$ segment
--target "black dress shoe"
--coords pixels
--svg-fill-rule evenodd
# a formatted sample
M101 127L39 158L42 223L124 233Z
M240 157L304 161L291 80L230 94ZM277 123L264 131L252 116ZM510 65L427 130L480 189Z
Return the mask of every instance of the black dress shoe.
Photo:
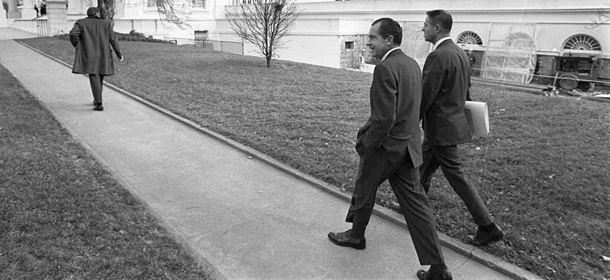
M94 106L93 110L99 111L103 111L104 110L104 106L103 108L102 103L98 103Z
M355 248L355 249L362 250L366 248L366 241L364 237L359 239L357 238L353 238L351 235L351 229L344 232L330 232L328 235L329 239L335 244L339 246Z
M435 268L431 267L428 271L420 270L416 273L417 276L419 280L451 280L453 279L451 274L447 268L446 267L440 268Z
M488 230L484 230L479 225L479 227L476 234L474 238L474 244L477 246L484 246L489 244L495 242L499 241L503 239L504 235L503 231L496 225L494 225L494 227Z

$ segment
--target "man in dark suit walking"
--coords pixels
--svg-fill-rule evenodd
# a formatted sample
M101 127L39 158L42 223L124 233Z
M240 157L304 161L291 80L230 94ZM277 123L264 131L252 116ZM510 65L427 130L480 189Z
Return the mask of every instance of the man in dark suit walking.
M376 192L379 185L388 179L396 196L408 226L421 265L430 265L431 277L424 279L452 279L444 261L431 210L426 194L419 182L419 174L417 167L422 163L420 142L419 113L421 98L421 72L415 60L404 54L400 48L402 37L402 29L397 22L389 18L383 18L375 21L370 28L368 46L371 50L372 56L381 61L374 69L373 80L370 90L371 115L367 122L361 127L357 135L356 150L360 157L359 169L349 210L345 221L353 224L352 228L344 232L332 232L328 234L329 239L336 245L361 249L366 249L365 231L370 219L375 203Z
M114 63L110 47L112 47L120 61L124 60L118 44L115 38L113 27L113 22L109 20L100 19L100 13L97 8L92 7L87 10L87 18L78 20L70 32L70 40L72 44L76 49L75 54L75 58L72 73L79 74L88 74L94 99L94 110L103 111L102 100L102 93L104 76L114 75Z
M470 181L462 171L462 164L459 157L457 145L471 141L471 137L464 107L469 94L470 82L470 60L466 52L454 43L449 37L453 22L450 14L442 10L428 11L423 29L425 40L433 44L434 51L428 55L424 65L422 77L422 85L423 91L420 114L423 120L424 140L422 145L423 163L420 168L421 184L428 193L432 176L439 166L450 184L466 205L478 227L474 240L475 244L480 246L501 240L504 235L502 231L494 222L486 206Z

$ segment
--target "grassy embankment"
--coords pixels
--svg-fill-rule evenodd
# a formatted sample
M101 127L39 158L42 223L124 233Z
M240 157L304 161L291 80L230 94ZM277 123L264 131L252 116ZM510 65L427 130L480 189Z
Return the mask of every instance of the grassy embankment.
M0 65L0 161L0 279L209 279L205 272L148 211L145 207L120 185L114 177L65 131L49 112L40 105L36 99L27 92L8 70Z

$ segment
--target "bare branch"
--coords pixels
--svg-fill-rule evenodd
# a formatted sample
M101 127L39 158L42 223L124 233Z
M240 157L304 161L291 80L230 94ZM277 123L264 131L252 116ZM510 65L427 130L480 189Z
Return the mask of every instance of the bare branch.
M184 28L190 26L184 19L188 18L191 15L189 8L185 2L180 8L176 6L173 0L155 0L155 5L156 3L158 13L163 20L161 24L165 24L165 21L172 23L176 25L180 28Z
M152 0L156 3L157 10L162 20L161 22L165 25L165 22L169 22L174 24L181 28L184 28L190 26L185 20L190 16L190 0L185 0L180 8L174 2L174 0ZM101 17L105 19L112 20L115 14L115 5L116 0L97 0L97 6L101 13Z
M595 19L593 19L591 23L585 26L588 29L593 29L598 27L603 24L610 22L610 9L606 8L608 9L604 9L596 10L595 15ZM604 0L605 4L610 8L610 1Z
M115 1L113 0L97 0L98 8L100 11L101 16L103 19L112 20L114 16L115 12Z
M301 12L293 0L251 0L246 4L241 0L242 4L226 7L226 15L231 25L231 29L242 39L253 44L258 47L259 53L267 59L267 67L270 67L270 61L276 51L282 44L280 40L292 27L296 19Z

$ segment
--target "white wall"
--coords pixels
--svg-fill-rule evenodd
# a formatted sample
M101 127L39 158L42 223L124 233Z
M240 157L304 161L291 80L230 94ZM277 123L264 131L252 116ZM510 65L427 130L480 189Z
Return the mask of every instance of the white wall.
M536 41L537 50L545 51L560 50L566 39L575 34L587 34L597 39L602 46L604 53L610 54L610 37L603 34L610 34L610 25L606 24L594 29L587 28L594 18L596 10L605 10L610 12L610 8L605 1L591 0L572 1L562 0L546 0L536 1L520 0L514 1L492 0L437 0L380 1L312 2L303 2L299 4L303 11L289 35L285 48L278 50L280 58L334 67L339 65L338 55L341 47L340 35L367 34L372 21L381 17L391 17L400 22L405 30L403 42L403 49L421 61L429 50L429 44L423 42L423 35L420 30L426 16L424 12L434 9L446 9L452 13L454 20L452 35L455 40L462 31L473 31L480 36L485 47L490 39L505 38L511 32L519 31L532 34ZM230 30L226 24L218 24L215 33L229 39ZM220 7L217 13L217 19L224 20L224 13Z
M587 34L599 40L605 55L610 56L610 24L605 24L594 29L587 28L595 17L597 11L610 12L609 2L605 0L540 0L536 1L524 0L507 1L503 0L411 0L407 1L389 0L318 1L310 0L297 0L303 11L292 30L285 38L285 47L277 51L279 58L339 68L342 41L340 37L367 33L372 21L381 17L391 17L402 23L404 31L403 50L421 62L431 47L424 42L420 30L426 16L424 12L434 9L446 9L452 13L454 20L452 35L455 40L462 31L473 31L480 36L485 47L490 39L508 36L502 30L518 30L522 28L533 28L532 32L538 50L548 52L561 49L566 39L575 34ZM224 5L231 3L231 0L207 0L207 8L203 10L192 10L188 21L192 26L182 29L170 24L162 24L155 8L145 7L145 0L124 0L124 5L118 8L115 26L118 31L127 32L134 30L150 35L186 38L193 38L194 30L208 30L210 40L242 41L232 33L224 14ZM245 53L249 55L258 55L255 47L245 43ZM70 0L69 12L74 13L76 2L83 0Z

